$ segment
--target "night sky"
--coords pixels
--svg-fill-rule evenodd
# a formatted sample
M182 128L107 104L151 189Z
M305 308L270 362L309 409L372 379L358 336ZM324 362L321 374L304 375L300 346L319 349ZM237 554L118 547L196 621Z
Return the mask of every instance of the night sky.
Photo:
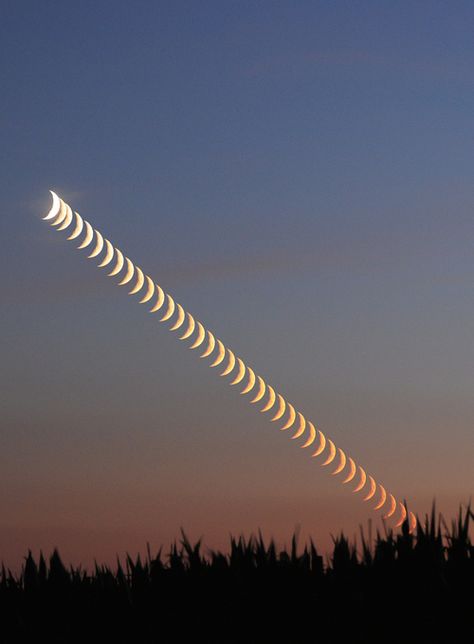
M261 531L283 546L299 525L301 543L311 534L323 553L341 529L350 537L369 521L383 531L380 517L251 406L91 262L40 219L49 209L52 188L300 409L332 439L422 517L434 500L448 519L473 494L474 274L474 8L471 2L191 2L3 0L0 10L1 120L1 292L0 559L15 569L29 549L49 553L55 545L68 563L114 562L116 554L168 547L182 526L192 540L202 537L206 546L227 548L229 535Z

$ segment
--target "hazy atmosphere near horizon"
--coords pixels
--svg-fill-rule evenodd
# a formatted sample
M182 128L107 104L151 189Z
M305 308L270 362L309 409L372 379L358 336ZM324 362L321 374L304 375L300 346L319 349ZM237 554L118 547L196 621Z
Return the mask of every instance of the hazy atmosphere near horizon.
M67 563L115 562L115 556L168 546L183 528L192 541L202 536L205 545L227 549L230 534L258 532L285 545L298 525L302 543L311 535L322 552L330 548L332 533L354 534L369 521L383 531L381 517L261 414L112 280L41 219L51 206L50 188L110 239L330 437L421 517L429 511L433 498L447 519L473 494L474 332L474 6L467 2L287 2L3 1L0 10L0 34L2 99L1 292L0 560L17 570L28 550L50 552L55 545Z

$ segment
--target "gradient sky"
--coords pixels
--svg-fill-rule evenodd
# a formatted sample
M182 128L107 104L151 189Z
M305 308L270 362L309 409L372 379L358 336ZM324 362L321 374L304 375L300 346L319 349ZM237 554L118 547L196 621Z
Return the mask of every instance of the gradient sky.
M323 552L342 528L350 537L371 518L382 529L376 514L259 414L120 289L39 219L50 207L49 187L55 190L161 284L342 447L417 513L429 512L433 497L449 519L473 492L474 347L474 183L474 8L471 2L163 2L3 0L0 10L2 152L1 161L1 306L0 559L15 568L30 549L47 553L56 545L67 562L114 561L115 555L169 545L182 528L211 547L228 547L228 535L261 531L284 545L298 525L302 543L310 533Z

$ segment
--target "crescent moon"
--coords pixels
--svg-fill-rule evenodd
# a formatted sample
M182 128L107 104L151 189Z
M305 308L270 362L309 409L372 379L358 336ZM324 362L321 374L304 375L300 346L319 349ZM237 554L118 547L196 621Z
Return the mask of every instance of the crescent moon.
M122 253L119 249L115 248L116 256L116 264L113 270L109 273L108 272L108 276L114 276L119 273L122 269L124 264L124 257Z
M96 230L95 229L96 237L96 245L92 252L92 253L87 256L88 258L92 258L96 256L101 252L104 245L104 240L100 232Z
M218 348L218 352L216 357L214 361L208 366L213 367L217 366L223 361L225 354L225 348L223 344L220 340L217 340Z
M211 332L207 331L209 339L207 348L206 349L199 357L204 358L210 355L213 351L215 347L215 338L213 334Z
M104 267L109 264L112 259L114 252L114 248L108 239L106 239L105 242L106 249L106 253L102 261L98 266L99 267Z
M76 248L81 249L82 249L88 246L92 240L93 236L93 230L91 225L90 225L88 221L84 220L84 222L86 230L86 234L82 243Z
M255 384L256 378L254 371L250 368L248 368L249 378L248 382L246 386L240 393L242 395L246 394L252 390Z
M306 448L311 445L314 441L316 437L316 430L312 422L308 420L309 431L310 429L310 434L307 440L304 444L299 447L303 448Z
M266 387L268 388L269 397L267 402L263 408L259 411L263 413L269 410L273 406L275 402L276 396L274 389L270 386Z
M417 524L417 520L413 512L409 512L410 518L410 523L409 534L411 534L413 533L415 529Z
M203 326L200 322L197 323L198 327L198 333L196 338L193 344L188 348L193 349L194 349L200 346L202 343L205 337L205 330Z
M260 376L256 377L258 378L259 388L255 397L249 402L254 403L255 403L261 400L264 395L266 387L265 383L262 378Z
M336 448L334 444L331 440L328 440L329 446L329 453L325 461L320 464L321 466L325 466L329 464L334 460L336 453Z
M73 231L70 236L67 237L67 240L72 240L79 236L81 234L84 224L82 217L76 212L75 213L76 225Z
M283 415L285 411L286 407L286 403L284 399L281 395L282 394L278 394L278 408L275 414L271 419L271 422L273 422L280 419Z
M345 484L349 482L354 478L356 471L356 466L354 460L350 457L348 458L350 466L349 472L346 478L342 480L342 484Z
M169 330L172 331L176 330L181 327L184 321L185 317L185 313L183 307L179 304L177 304L178 314L177 318L175 322L170 328Z
M371 499L375 493L376 489L376 483L373 477L369 475L370 486L367 494L363 499L363 501L367 501Z
M168 294L166 296L168 304L167 310L164 314L159 320L161 322L168 320L173 314L175 309L175 303L172 297Z
M127 267L126 272L123 278L117 285L122 286L128 283L132 279L135 269L134 265L128 257L125 258L125 259Z
M150 311L148 312L153 313L154 313L158 311L162 306L164 302L165 298L165 295L161 287L157 284L155 284L155 286L158 292L158 297L157 301Z
M229 349L228 350L229 358L227 367L224 370L220 375L225 376L230 373L233 369L235 365L236 361L234 353Z
M346 456L344 452L341 448L338 448L338 449L340 460L339 464L335 470L330 474L335 475L336 475L341 472L344 468L346 464Z
M188 319L188 327L186 331L180 336L179 337L180 340L184 340L188 338L193 332L195 328L195 321L193 317L190 313L187 313Z
M367 476L365 470L360 466L359 465L359 470L361 474L361 476L360 481L356 488L355 488L351 491L354 493L359 492L365 485L367 478Z
M288 429L292 426L296 418L296 413L294 408L292 404L288 403L289 415L289 417L286 423L282 428L281 426L281 431Z
M379 503L372 509L377 510L382 508L382 507L385 503L387 496L386 491L383 485L379 484L379 487L381 491L381 497Z
M388 512L382 517L385 519L387 519L391 517L394 513L395 512L397 503L393 495L391 493L389 494L390 498L390 508Z
M317 430L319 431L320 443L317 449L311 456L312 457L316 457L321 454L324 450L326 446L326 438L324 434L321 430Z
M51 190L49 190L52 196L52 205L47 215L42 218L44 220L48 220L52 219L58 215L60 208L60 199L56 193L55 193Z
M237 357L238 367L238 371L234 379L228 384L233 385L240 383L243 378L245 374L246 369L245 365L241 359Z
M135 285L128 293L129 295L133 295L140 291L143 286L145 278L143 272L138 266L136 270L137 272L137 280Z
M59 212L55 220L51 221L50 224L52 226L56 226L60 224L64 219L66 216L67 210L65 202L61 199L60 200L60 207Z
M62 223L61 224L58 228L56 228L57 231L61 231L65 229L71 224L73 216L72 210L68 204L66 204L66 213Z
M152 298L155 288L153 281L149 276L146 276L147 288L147 289L144 295L140 301L139 299L139 303L142 304L147 302Z
M296 433L292 436L291 437L292 440L297 438L301 436L304 432L306 427L306 420L303 415L299 411L298 413L299 423L299 427L297 428Z
M400 510L401 508L401 513L399 521L395 524L395 527L400 527L403 523L407 515L407 511L404 505L400 502L399 501Z

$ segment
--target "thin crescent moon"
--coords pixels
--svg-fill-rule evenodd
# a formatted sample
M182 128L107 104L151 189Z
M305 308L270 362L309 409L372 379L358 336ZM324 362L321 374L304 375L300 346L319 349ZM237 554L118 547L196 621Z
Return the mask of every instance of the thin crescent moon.
M61 199L60 200L60 207L59 212L55 220L51 221L50 224L52 226L58 226L64 219L66 216L67 210L66 206L68 205Z
M292 404L288 403L289 415L289 417L286 423L282 428L281 426L281 431L288 429L292 426L296 418L296 413L294 408Z
M263 398L265 392L266 386L265 382L263 380L260 376L257 377L259 385L259 388L255 397L249 402L254 403L255 403L259 401Z
M81 234L84 224L84 222L82 218L79 214L80 213L75 212L76 224L76 225L72 233L67 238L67 240L72 240L79 236Z
M179 337L180 340L184 340L188 338L193 332L195 328L195 321L193 317L190 313L187 313L188 319L188 327L186 331L180 336Z
M90 225L88 221L84 220L84 222L86 230L86 234L82 243L76 248L81 249L82 249L88 246L92 240L93 236L93 230L91 225Z
M391 517L394 513L395 512L397 503L393 495L391 493L389 494L390 498L390 508L388 512L382 517L385 519L387 519Z
M285 411L286 407L286 402L283 397L279 393L278 395L278 401L279 406L275 414L271 419L271 423L272 422L279 420L283 415Z
M65 229L71 224L73 216L72 210L68 204L66 204L66 213L62 223L61 224L58 228L56 228L57 231L61 231Z
M291 435L291 439L296 439L301 436L304 432L306 427L306 421L305 417L300 413L302 412L298 412L299 423L299 427L297 428L296 432L292 437Z
M320 455L324 450L327 442L324 433L320 430L318 430L320 438L320 443L317 449L311 456L312 457L316 457Z
M325 466L331 463L334 459L336 455L336 448L333 442L329 439L328 441L329 445L329 453L325 461L320 464L321 466Z
M269 410L273 406L275 402L276 396L274 389L270 386L266 387L268 388L269 397L267 402L263 408L259 411L263 413Z
M52 196L52 205L46 216L45 215L42 219L46 221L52 219L58 215L60 208L60 199L56 193L55 193L51 190L49 190Z
M198 321L197 323L198 329L198 333L196 338L193 344L188 348L193 349L194 349L200 346L204 340L206 331L205 330L202 324Z
M124 264L124 257L122 253L119 249L115 248L116 256L116 264L112 271L107 275L110 276L114 276L118 274L122 269Z
M96 245L92 252L92 253L87 256L89 258L93 258L97 256L102 250L104 245L104 241L103 237L99 231L95 229L96 237Z
M386 491L383 485L379 484L379 487L381 491L381 497L379 503L372 509L377 510L382 508L386 501L387 496Z
M126 284L131 281L132 278L135 271L135 267L134 265L128 257L125 258L125 259L127 267L126 272L123 278L117 285L122 286Z
M409 534L411 534L413 533L415 529L417 524L417 520L413 512L410 511L409 513L410 517L410 523Z
M178 311L178 315L176 320L174 324L171 326L169 330L172 331L176 330L181 327L184 321L185 317L185 313L183 308L178 302L177 307Z
M310 430L310 434L307 440L304 444L299 447L303 448L306 448L311 445L314 441L316 437L316 430L312 422L308 420L308 425Z
M155 289L155 286L152 279L148 276L146 276L147 288L146 292L142 298L139 302L141 304L148 302L152 297Z
M367 476L365 471L359 464L359 470L361 474L361 476L359 484L351 491L354 493L359 492L365 485L367 478Z
M375 493L376 491L376 483L373 477L369 475L370 486L367 494L363 499L363 501L367 501L371 499Z
M143 272L138 266L136 270L137 272L137 280L135 285L128 293L129 295L133 295L140 291L143 286L145 280Z
M348 458L350 466L349 472L346 478L342 480L342 484L345 484L349 482L354 478L356 471L356 466L354 460L350 457Z
M233 385L240 383L241 381L244 377L246 369L245 365L241 359L237 357L238 367L238 371L234 379L228 384Z
M242 395L246 394L252 390L255 384L256 378L254 371L250 368L248 368L249 378L248 382L246 386L240 393Z
M236 361L236 359L234 353L229 349L227 349L229 355L228 360L228 364L224 370L220 375L225 376L231 372L235 365Z
M341 472L344 468L346 464L346 456L344 452L341 448L338 448L338 449L340 460L339 464L335 470L330 474L335 475L336 475Z
M400 502L399 501L400 510L401 508L401 513L399 521L395 524L395 527L400 527L403 523L407 515L407 511L404 505Z
M165 295L161 287L157 284L155 284L156 288L158 292L158 297L157 301L150 311L148 312L153 313L154 313L158 311L162 306L164 302L165 298Z
M216 343L214 335L209 331L207 331L209 339L207 348L206 349L199 357L204 358L210 355L213 351L215 347L215 343Z
M104 267L109 264L112 259L114 252L114 248L108 239L105 239L106 253L102 261L98 266L99 267Z
M164 314L159 320L161 322L168 320L173 314L175 309L175 302L172 297L168 294L166 296L168 304L168 308Z
M214 361L208 366L213 367L217 366L223 361L225 354L225 350L226 350L223 344L220 340L217 340L218 350L217 356L216 357Z

